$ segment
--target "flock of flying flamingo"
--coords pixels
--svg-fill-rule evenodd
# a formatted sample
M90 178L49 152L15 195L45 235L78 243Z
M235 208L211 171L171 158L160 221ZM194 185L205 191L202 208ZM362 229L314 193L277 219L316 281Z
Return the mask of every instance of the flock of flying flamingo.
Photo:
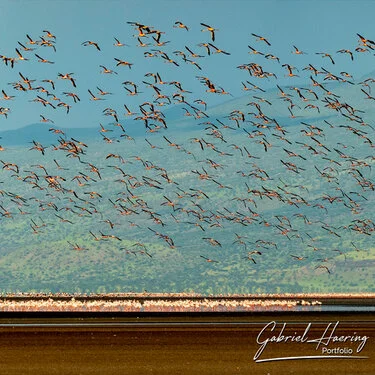
M10 104L0 106L0 121L12 121L12 102L25 98L41 107L39 122L47 124L48 131L56 136L55 145L43 144L34 138L27 152L33 165L26 167L9 158L5 138L0 141L0 186L8 186L0 191L0 223L25 215L31 234L40 235L49 230L47 222L53 220L61 225L79 225L87 218L96 224L87 230L87 236L66 242L67 248L78 251L89 250L91 241L111 241L112 246L120 247L130 256L155 257L148 244L154 239L170 249L187 248L178 238L179 232L189 232L202 249L198 259L210 263L221 263L220 254L236 247L242 259L256 265L267 254L279 254L282 245L294 243L286 259L301 264L312 257L314 272L332 274L335 259L344 259L350 251L361 251L357 243L370 237L375 229L371 214L374 201L375 182L371 178L374 161L374 128L364 109L373 104L372 87L375 77L357 82L348 71L340 71L337 60L343 57L354 63L360 54L374 55L375 42L360 34L356 34L357 45L332 52L302 50L291 43L290 57L297 62L300 55L312 55L321 59L322 67L312 63L301 67L285 62L274 53L272 39L249 32L248 54L250 61L233 66L243 74L243 81L236 83L248 100L241 108L234 99L233 106L223 117L210 112L210 97L216 95L225 95L232 100L231 93L210 77L204 61L215 56L225 59L243 46L232 45L232 51L220 48L220 28L202 22L199 26L203 40L197 44L171 48L166 32L138 22L126 22L135 34L126 37L125 44L120 37L114 37L111 48L119 48L111 66L101 62L101 55L108 46L97 40L73 41L93 51L92 63L97 65L99 74L116 79L124 91L124 103L119 107L105 87L80 87L80 77L73 72L56 72L55 76L36 77L23 73L24 64L38 63L52 66L56 62L49 58L58 50L58 37L47 29L37 38L26 33L24 41L18 41L13 54L0 55L4 70L17 71L19 80L3 85L1 101ZM81 101L95 101L110 122L98 128L105 153L96 159L90 154L91 143L67 135L53 122L54 111L65 111L68 116ZM120 58L120 52L130 47L143 49L143 57L150 63L142 81L134 82L129 79L138 61ZM190 139L173 131L166 110L175 106L181 111L181 119L195 124ZM200 84L201 92L189 92L189 82L179 82L178 75L181 68L191 70L192 77ZM128 245L123 245L130 227L141 228L152 240L140 239ZM193 26L177 21L170 26L173 32L184 33L188 41ZM126 127L129 122L144 129L144 138L133 138ZM133 109L125 100L142 94L149 97ZM344 89L358 92L356 99L342 96ZM273 112L275 107L285 109L286 116L279 117ZM294 79L306 76L306 85L294 85ZM278 84L280 71L288 81L288 86ZM21 195L17 190L17 182L27 186ZM174 74L176 79L164 82L162 76ZM336 248L327 248L324 243L329 237ZM153 61L158 61L158 71L152 71ZM166 64L166 72L160 71L160 61ZM309 186L311 179L324 187ZM344 217L334 218L338 211L346 213ZM48 156L53 159L53 167L46 162ZM111 187L103 192L101 188L104 183ZM139 155L133 155L135 143ZM220 232L225 231L226 245Z

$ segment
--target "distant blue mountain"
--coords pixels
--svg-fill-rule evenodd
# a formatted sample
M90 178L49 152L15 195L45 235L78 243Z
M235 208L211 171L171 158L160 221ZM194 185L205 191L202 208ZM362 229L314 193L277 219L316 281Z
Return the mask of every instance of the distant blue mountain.
M59 138L68 139L73 138L84 141L101 141L104 135L109 138L114 137L119 138L123 133L121 129L110 124L103 125L105 128L111 130L110 132L100 133L101 128L99 126L82 128L66 128L56 127L52 124L39 123L35 123L13 130L0 131L0 144L4 146L24 145L32 142L33 140L46 145L56 144ZM143 136L146 134L145 127L141 121L129 120L131 121L119 121L124 128L126 133L133 138Z
M96 128L57 128L50 124L40 123L34 123L18 129L12 130L8 130L0 132L1 144L6 146L17 145L23 145L31 142L34 140L43 144L52 144L57 142L57 140L60 136L64 138L69 137L80 139L95 138L100 139L100 134ZM54 133L50 128L61 130L64 133Z
M109 138L113 137L118 138L124 132L113 123L102 124L105 128L111 130L110 132L101 133L99 126L80 128L67 128L55 127L54 124L46 123L34 123L15 130L8 130L0 132L0 144L6 146L28 144L34 140L44 145L56 144L59 137L68 138L73 138L84 141L99 141L105 136ZM248 103L254 100L253 94L237 98L233 98L223 103L212 107L203 112L209 116L207 119L203 114L200 119L194 119L194 110L185 103L174 104L159 108L155 105L155 110L159 110L168 127L168 133L185 133L199 129L197 124L202 122L219 120L228 125L235 125L229 118L229 114L234 110L242 111L246 116L247 120L252 117L248 115L248 112L254 110L253 107L249 107ZM322 107L320 115L314 112L308 113L303 108L295 111L296 115L296 119L291 119L285 103L278 98L279 94L275 88L262 94L263 97L273 102L273 106L263 105L268 116L277 119L282 126L292 126L298 124L302 121L321 121L329 118L335 114ZM134 138L147 136L148 132L142 120L134 120L133 117L119 119L119 122L123 127L127 135ZM163 124L151 120L150 122L163 127ZM353 87L345 87L344 90L353 90ZM60 130L64 133L55 133L54 129ZM338 85L334 83L329 83L329 86ZM190 112L191 116L187 116Z

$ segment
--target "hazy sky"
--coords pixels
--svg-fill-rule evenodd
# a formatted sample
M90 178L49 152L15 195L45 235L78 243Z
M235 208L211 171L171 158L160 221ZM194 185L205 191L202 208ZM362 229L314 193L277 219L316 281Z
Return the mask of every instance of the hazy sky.
M144 77L147 72L158 72L164 81L180 81L184 89L194 92L194 98L203 98L211 106L231 97L223 95L208 95L196 76L207 76L216 84L237 97L244 95L240 81L249 80L266 88L291 83L282 64L303 67L311 63L319 67L324 66L338 74L342 71L349 72L357 80L374 69L374 52L356 54L353 63L348 54L337 54L337 50L346 49L353 51L358 45L357 33L375 41L373 22L375 10L375 1L337 1L277 1L226 0L216 1L118 1L114 0L72 1L17 1L0 1L0 55L17 58L15 48L22 49L18 41L30 48L26 34L37 41L45 34L42 30L48 30L56 36L56 53L51 47L39 46L33 51L21 52L29 61L17 61L13 69L0 61L0 88L8 95L16 96L15 100L0 101L0 106L11 108L8 117L0 116L0 131L20 127L39 121L41 115L51 118L57 126L66 127L96 126L101 122L105 123L109 120L103 117L102 110L109 106L117 109L119 114L124 113L123 103L137 111L137 105L153 95L152 89L142 84L142 79L152 83L152 78ZM55 95L73 106L68 116L62 107L54 110L32 100L42 93L34 91L19 92L8 83L20 81L19 71L25 77L36 80L33 85L50 88L49 83L42 83L42 79L53 79L56 84ZM197 45L209 42L232 55L216 54L195 60L201 66L202 70L183 62L181 57L172 53L177 50L186 52L185 45L196 53L206 55L205 49ZM164 47L157 47L150 36L141 40L152 45L145 47L137 47L137 30L126 21L138 22L164 32L160 41L170 41ZM252 62L262 63L271 72L277 72L278 80L255 80L236 66ZM179 62L179 67L167 63L161 58L145 58L143 53L155 49L165 51L169 57ZM144 94L134 97L128 96L122 85L123 81L134 81ZM91 101L87 90L97 93L97 86L114 94L101 102ZM249 53L248 45L267 54L273 54L280 58L280 64ZM57 80L57 73L74 73L77 85L75 90L68 81ZM215 42L211 41L209 32L202 32L201 21L217 29ZM114 57L134 63L131 70L125 66L116 67ZM70 97L64 96L63 92L75 92L82 100L76 105ZM102 75L100 65L116 70L118 75ZM96 41L102 50L98 51L92 46L84 47L81 43L88 40ZM315 52L326 52L332 54L336 63L332 63ZM271 42L269 46L253 37L251 32L265 37ZM189 31L173 27L176 21L181 21L189 27ZM304 55L292 55L293 45L308 53ZM55 63L49 64L38 62L35 53ZM123 47L114 47L114 36L127 45ZM293 83L306 84L306 79L296 79Z

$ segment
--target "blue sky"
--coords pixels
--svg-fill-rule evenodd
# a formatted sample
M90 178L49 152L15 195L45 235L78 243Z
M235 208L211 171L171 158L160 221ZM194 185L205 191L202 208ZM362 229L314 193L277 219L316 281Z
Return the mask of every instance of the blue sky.
M200 1L77 1L1 1L0 6L0 55L16 57L15 49L18 41L28 46L26 34L37 40L43 35L43 30L50 30L56 37L56 53L51 48L39 46L36 51L22 52L29 61L18 61L13 69L0 62L0 88L8 94L17 96L13 101L1 101L0 106L10 107L9 117L0 116L0 130L13 129L39 121L41 114L53 120L58 127L77 127L96 126L109 120L101 115L104 108L109 105L122 113L122 105L126 104L136 110L138 104L153 95L152 89L141 85L147 72L158 72L165 81L178 80L186 90L193 91L195 98L202 98L212 106L231 97L222 95L208 95L196 76L205 76L237 98L245 94L241 89L241 82L251 78L247 73L237 68L241 63L260 62L270 71L278 71L278 80L251 81L266 88L290 83L290 79L283 76L286 72L277 63L249 53L248 45L260 51L278 56L282 64L303 67L311 63L333 69L337 74L341 71L349 72L357 79L375 69L373 52L357 54L353 63L347 55L335 53L340 49L354 50L358 45L357 33L375 41L373 22L375 7L374 1L250 1L242 0ZM202 66L201 72L189 64L182 64L178 67L166 63L161 59L144 58L143 53L159 47L151 46L145 48L137 47L137 30L126 22L133 21L148 25L163 32L161 40L171 41L161 49L178 62L182 59L172 53L188 46L196 53L205 54L204 48L198 47L199 43L210 42L232 55L216 55L195 60ZM73 106L68 116L63 109L53 110L33 101L38 92L19 93L8 84L20 80L19 72L40 84L42 79L53 79L56 83L56 94ZM82 100L76 104L61 93L74 91L69 82L57 80L57 74L73 72L78 85L75 92ZM101 103L91 101L87 89L97 93L96 86L114 93L111 97ZM142 95L130 98L120 83L128 80L139 84ZM209 32L201 32L201 21L218 29L215 42L210 41ZM134 63L131 70L126 67L115 67L115 57ZM99 64L118 71L117 77L101 74ZM316 52L330 52L337 62L334 66L320 56ZM80 44L90 39L100 45L102 51L97 51L93 46L85 47ZM256 40L250 33L261 35L270 40L271 46ZM292 54L293 44L309 54L297 56ZM51 64L38 63L34 53L55 62ZM177 20L189 26L189 31L172 27ZM115 36L128 46L120 48L113 46ZM306 80L296 78L293 83L306 84ZM145 42L154 42L149 36Z

